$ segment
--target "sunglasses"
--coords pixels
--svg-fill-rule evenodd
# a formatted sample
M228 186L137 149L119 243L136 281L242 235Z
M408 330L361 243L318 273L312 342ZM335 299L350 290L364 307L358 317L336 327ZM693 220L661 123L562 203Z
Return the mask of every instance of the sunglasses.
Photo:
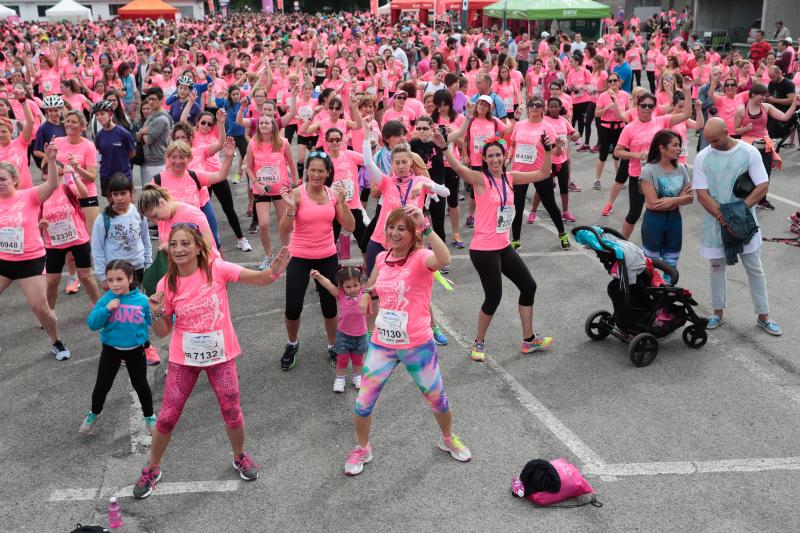
M539 102L534 102L536 103L531 103L526 107L531 108L543 108L544 106L543 104Z
M657 106L656 105L651 103L652 104L641 103L643 104L638 104L638 107L642 109L653 109Z
M328 154L323 151L312 151L308 156L309 159L314 158L328 159Z
M341 142L342 140L341 136L336 138L329 138L325 140L330 143L335 142Z
M331 111L341 111L342 109L342 107L338 106L332 106L328 108Z
M736 88L737 86L737 84L733 83L727 83L723 86L727 88L729 87Z
M620 81L617 79L608 79L607 81L610 83L617 83Z
M416 129L420 131L430 131L431 129L430 127L418 126Z
M213 124L212 122L206 121L201 121L200 120L199 125L204 126L212 126Z
M407 98L407 96L396 96L395 99L398 100L406 100Z
M173 229L181 227L187 227L191 229L199 231L200 228L197 224L189 222L178 222L173 224L172 224L171 228Z

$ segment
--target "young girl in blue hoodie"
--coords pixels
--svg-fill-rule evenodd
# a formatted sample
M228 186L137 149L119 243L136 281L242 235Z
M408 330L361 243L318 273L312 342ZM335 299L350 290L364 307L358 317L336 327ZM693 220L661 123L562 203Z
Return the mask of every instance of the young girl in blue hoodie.
M152 394L148 383L144 349L144 345L148 338L148 329L152 322L150 308L147 297L139 291L136 285L134 265L124 260L112 260L106 265L105 278L110 290L102 296L94 307L87 320L88 327L94 331L100 330L100 338L102 346L96 382L92 395L92 405L79 430L82 434L92 434L97 420L103 408L106 397L111 388L122 361L125 362L131 383L139 398L142 408L146 429L151 433L157 419L153 412Z

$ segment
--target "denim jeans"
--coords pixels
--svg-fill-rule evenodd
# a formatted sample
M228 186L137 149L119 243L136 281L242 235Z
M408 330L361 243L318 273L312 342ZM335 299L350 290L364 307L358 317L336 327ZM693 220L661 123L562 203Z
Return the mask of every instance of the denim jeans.
M769 313L766 279L761 258L761 248L749 254L740 254L739 256L747 274L749 287L755 312L760 315ZM712 298L712 305L715 310L723 310L726 306L726 265L725 258L710 260L710 275Z

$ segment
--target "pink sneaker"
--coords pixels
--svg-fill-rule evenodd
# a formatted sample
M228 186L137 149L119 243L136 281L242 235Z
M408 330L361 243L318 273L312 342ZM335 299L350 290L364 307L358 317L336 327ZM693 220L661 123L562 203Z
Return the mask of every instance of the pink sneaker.
M613 213L613 208L612 204L608 203L604 207L602 211L602 216L609 216Z
M145 353L146 363L149 366L154 366L160 364L161 361L158 349L151 345L150 347L144 349Z
M356 446L349 454L344 469L346 475L354 476L361 473L364 465L372 460L371 446L369 443L366 447Z
M563 213L562 211L562 219L567 222L575 222L576 218L568 211L564 211Z
M582 192L582 188L581 188L576 184L574 182L570 182L568 185L568 190L571 192Z
M529 224L533 224L535 223L537 219L537 215L535 212L531 212L528 217L527 219L527 223Z

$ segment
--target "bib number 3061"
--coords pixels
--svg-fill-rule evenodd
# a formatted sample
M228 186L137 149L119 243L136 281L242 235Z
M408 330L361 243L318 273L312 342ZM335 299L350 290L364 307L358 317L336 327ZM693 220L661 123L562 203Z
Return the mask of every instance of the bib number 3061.
M380 309L375 324L379 340L382 344L393 345L409 344L407 328L408 322L408 313L404 311L385 309Z
M185 359L185 364L189 366L208 366L226 361L224 342L224 337L222 331L215 331L207 333L191 333L187 332L183 334L182 347Z

